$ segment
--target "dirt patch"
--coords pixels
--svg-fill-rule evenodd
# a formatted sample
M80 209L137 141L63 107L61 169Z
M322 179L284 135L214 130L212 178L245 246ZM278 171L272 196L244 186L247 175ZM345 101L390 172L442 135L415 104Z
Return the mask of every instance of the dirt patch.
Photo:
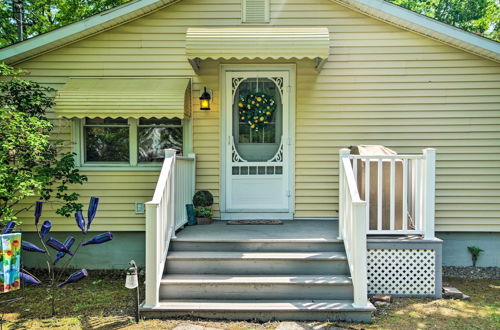
M357 329L500 329L500 280L485 280L450 278L444 279L444 283L457 288L471 297L470 301L418 298L395 298L393 303L380 307L374 315L372 324L362 324L338 322L257 322L189 319L147 320L135 325L134 318L133 292L124 288L124 279L99 278L94 273L94 277L63 288L57 298L57 317L50 317L50 305L47 299L47 287L28 287L18 291L0 295L0 301L17 297L24 297L20 302L8 305L0 304L0 314L5 321L4 328L39 329L49 328L70 329L173 329L179 330L248 329L266 330L285 329L294 323L294 328L330 330L342 328Z

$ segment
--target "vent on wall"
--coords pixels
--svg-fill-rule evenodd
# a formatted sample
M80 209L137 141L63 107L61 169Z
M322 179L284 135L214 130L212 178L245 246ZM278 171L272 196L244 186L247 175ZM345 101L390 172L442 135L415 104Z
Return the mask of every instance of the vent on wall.
M270 16L270 3L269 5L270 0L242 0L242 21L245 23L265 23L269 22Z

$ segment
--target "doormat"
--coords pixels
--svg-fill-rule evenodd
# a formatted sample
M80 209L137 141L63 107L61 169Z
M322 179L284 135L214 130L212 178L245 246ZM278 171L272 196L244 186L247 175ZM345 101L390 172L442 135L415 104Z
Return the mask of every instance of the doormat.
M232 220L227 222L228 225L279 225L283 224L283 221L279 220Z

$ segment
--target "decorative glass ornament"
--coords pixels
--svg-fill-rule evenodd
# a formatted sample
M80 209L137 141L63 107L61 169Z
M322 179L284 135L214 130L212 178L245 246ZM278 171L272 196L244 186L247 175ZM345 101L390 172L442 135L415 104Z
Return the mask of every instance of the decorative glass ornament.
M88 273L86 269L82 269L76 272L75 272L69 276L67 280L59 284L58 283L58 287L61 287L68 284L75 283L88 276Z
M26 251L33 252L46 253L46 250L42 249L38 247L34 244L23 240L21 243L22 249Z
M50 237L46 242L47 245L53 248L58 251L67 253L68 254L73 255L73 252L72 252L62 243L56 239L52 237Z
M77 226L81 229L82 233L86 233L85 225L85 221L83 217L83 215L81 211L77 211L76 213L75 211L75 218Z
M35 207L34 218L35 216L35 225L38 225L39 220L42 214L42 210L43 202L41 201L37 201Z
M106 242L112 240L113 237L111 232L107 232L95 236L91 239L81 244L84 246L94 244L101 244Z
M2 234L11 234L14 229L16 225L17 224L13 221L9 221L5 226L3 229Z
M75 241L75 238L71 236L69 236L64 243L65 246L69 251ZM61 259L66 255L66 253L62 251L59 251L56 256L56 257L52 263L54 265Z
M51 221L47 220L42 224L42 226L40 230L40 235L42 239L46 239L45 238L50 231L52 226L52 225Z
M41 284L41 281L32 276L22 272L20 272L20 278L22 283L25 284L37 285L37 286Z
M87 214L87 231L88 231L93 220L96 214L98 206L99 200L99 198L95 197L91 197Z

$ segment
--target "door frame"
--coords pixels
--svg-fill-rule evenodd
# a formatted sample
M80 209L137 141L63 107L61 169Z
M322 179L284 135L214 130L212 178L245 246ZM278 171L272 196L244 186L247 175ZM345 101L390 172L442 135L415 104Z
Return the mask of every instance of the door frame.
M293 220L295 211L295 140L296 84L296 64L221 64L219 72L219 83L220 97L219 101L220 107L220 142L219 146L220 150L220 167L219 176L220 208L221 220L230 220L247 219L247 213L226 212L226 183L227 179L226 172L228 170L226 162L228 138L227 126L226 107L226 98L227 94L226 87L226 72L233 71L253 71L257 72L270 71L288 71L289 77L289 96L288 133L289 131L288 146L289 150L288 165L289 170L288 177L288 187L289 193L287 213L256 213L254 219L270 219Z

